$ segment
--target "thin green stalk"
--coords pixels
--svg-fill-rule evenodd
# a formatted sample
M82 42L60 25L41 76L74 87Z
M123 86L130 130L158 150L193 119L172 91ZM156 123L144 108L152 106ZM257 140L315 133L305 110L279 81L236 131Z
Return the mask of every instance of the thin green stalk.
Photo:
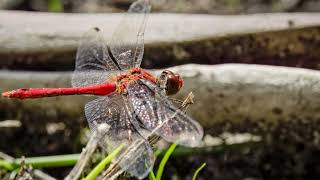
M80 155L78 154L71 154L67 155L60 155L48 156L36 157L24 158L24 163L27 165L30 165L35 168L52 167L60 167L71 166L75 164L79 158ZM14 166L19 167L23 159L20 159L20 158L13 161Z
M14 170L14 166L12 164L1 159L0 160L0 167L6 168L5 169L10 171Z
M85 180L93 180L103 171L106 166L107 165L111 162L112 158L113 160L118 153L119 155L119 152L123 149L125 145L123 144L122 144L118 147L104 159L86 176L88 177L85 177Z
M156 180L161 180L162 175L166 164L173 151L174 151L177 145L178 144L172 143L174 144L171 144L169 148L167 150L159 165L158 170L156 174Z
M149 180L156 180L156 177L152 169L149 174Z
M192 178L192 180L196 180L196 178L198 174L206 165L206 163L203 163L195 172Z

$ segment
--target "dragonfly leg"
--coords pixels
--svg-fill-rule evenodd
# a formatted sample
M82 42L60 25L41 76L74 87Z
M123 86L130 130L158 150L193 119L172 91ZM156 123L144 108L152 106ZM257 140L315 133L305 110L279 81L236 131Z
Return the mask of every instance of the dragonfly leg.
M168 97L168 99L174 102L181 104L183 103L183 101L179 99Z
M186 111L190 104L193 104L194 102L193 100L194 96L192 92L190 92L186 98L182 101L183 100L168 97L168 99L179 104L178 110L179 109L183 111L186 112Z

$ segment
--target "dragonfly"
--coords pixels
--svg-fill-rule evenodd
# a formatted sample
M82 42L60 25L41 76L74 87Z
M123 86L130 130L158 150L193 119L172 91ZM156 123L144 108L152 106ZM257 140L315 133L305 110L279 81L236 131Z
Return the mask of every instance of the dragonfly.
M85 106L85 115L92 132L96 132L99 127L104 124L107 125L108 129L99 140L99 145L109 153L113 151L122 144L126 145L124 149L117 159L118 164L123 170L140 179L146 177L153 166L155 159L152 148L147 140L151 135L155 134L169 142L174 142L183 146L194 147L199 145L203 136L203 130L200 124L178 108L174 104L168 97L179 92L183 85L183 81L180 75L169 70L165 70L157 77L147 70L140 67L143 58L144 50L144 33L146 28L146 24L151 7L150 0L137 0L130 7L124 18L122 19L112 35L110 40L105 40L100 29L96 27L91 29L82 36L77 52L74 71L71 79L73 87L65 88L23 88L2 93L3 97L23 99L68 95L98 95L97 99L89 102Z

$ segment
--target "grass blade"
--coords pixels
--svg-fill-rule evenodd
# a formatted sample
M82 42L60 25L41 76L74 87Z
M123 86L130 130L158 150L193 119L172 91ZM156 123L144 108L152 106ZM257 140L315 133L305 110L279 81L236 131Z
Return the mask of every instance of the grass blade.
M111 153L96 166L88 175L85 179L86 180L93 180L103 171L107 164L108 165L111 161L111 160L115 158L115 156L117 156L124 147L126 145L122 144L119 146Z
M156 180L156 177L152 169L149 174L149 180Z
M206 165L206 163L203 163L195 172L192 178L192 180L196 180L196 178L198 174Z
M50 156L36 157L24 158L24 162L26 165L30 165L35 168L54 167L60 167L71 166L75 164L79 158L79 154L70 154L68 155L60 155ZM18 167L19 167L22 161L22 159L17 159L15 160L14 161L14 165Z
M14 170L14 166L10 163L0 159L0 167L6 168L5 169L10 171Z
M166 164L173 151L174 151L177 145L178 144L172 143L174 144L171 144L169 148L167 150L159 165L158 170L156 174L156 180L161 180L162 175Z

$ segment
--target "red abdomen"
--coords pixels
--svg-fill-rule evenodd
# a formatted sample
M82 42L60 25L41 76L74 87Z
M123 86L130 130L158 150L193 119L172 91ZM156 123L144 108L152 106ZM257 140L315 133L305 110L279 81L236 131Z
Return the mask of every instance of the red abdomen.
M96 95L107 95L115 91L116 89L116 84L112 82L107 82L97 85L90 86L75 88L37 88L23 89L19 89L2 93L2 96L10 98L20 98L18 99L34 98L47 97L65 95L89 94Z

